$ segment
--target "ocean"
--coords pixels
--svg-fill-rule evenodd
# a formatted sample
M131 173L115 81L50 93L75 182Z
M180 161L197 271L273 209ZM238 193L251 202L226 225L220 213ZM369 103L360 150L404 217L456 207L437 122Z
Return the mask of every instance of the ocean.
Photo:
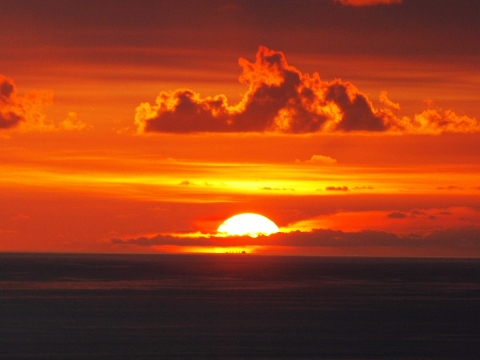
M322 359L480 359L480 259L459 259L333 258L322 257L260 256L249 254L175 255L64 254L0 253L0 359Z

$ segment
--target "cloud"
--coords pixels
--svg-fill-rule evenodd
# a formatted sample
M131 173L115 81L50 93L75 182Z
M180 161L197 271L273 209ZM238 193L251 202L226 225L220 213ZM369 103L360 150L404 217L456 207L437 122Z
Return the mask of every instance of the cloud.
M13 129L17 129L20 131L46 131L69 130L83 130L88 128L89 126L78 119L76 114L72 112L68 114L67 118L58 124L47 118L45 108L53 104L54 94L52 90L37 90L31 91L22 96L18 95L17 88L13 81L0 74L0 130Z
M295 191L295 189L293 188L276 188L268 187L264 187L259 190L279 191Z
M395 103L393 102L389 99L386 91L382 91L379 96L379 101L384 105L395 110L400 110L400 105L399 103Z
M31 91L22 96L18 95L17 89L15 84L12 80L0 75L0 129L10 129L17 128L23 131L26 131L34 129L39 130L46 130L55 126L48 121L45 112L45 108L53 103L53 91L49 90L39 90Z
M434 109L428 109L419 114L415 115L412 125L413 127L428 133L452 132L453 133L457 132L470 133L479 131L479 122L475 118L471 118L467 116L460 116L450 110Z
M453 132L473 132L480 131L480 124L476 119L457 115L452 110L428 109L412 118L406 117L399 118L393 113L401 107L389 99L385 91L380 94L380 100L386 108L376 109L366 95L359 91L353 84L337 79L330 82L323 82L317 72L312 75L302 73L294 67L288 64L283 53L261 46L257 52L255 63L240 57L239 64L244 69L239 81L249 88L237 105L229 105L226 96L222 94L203 98L197 93L189 89L179 89L175 91L162 91L156 99L156 104L143 103L136 108L135 119L138 133L160 132L164 133L239 132L269 132L291 134L299 134L321 132L411 132L430 133Z
M7 129L15 127L22 121L24 121L26 116L26 112L19 99L17 95L16 86L12 80L7 78L0 74L0 129Z
M157 98L155 107L145 102L136 109L136 122L139 132L167 132L180 133L203 132L255 132L308 133L329 129L333 131L348 131L359 130L380 131L386 129L382 113L376 113L365 95L361 94L353 85L336 80L331 83L322 82L318 74L304 75L288 64L283 53L270 50L265 47L260 47L254 64L241 57L239 64L244 69L239 81L248 86L248 90L237 105L229 106L225 95L219 95L202 99L199 94L187 89L170 92L161 92Z
M326 165L332 165L337 163L337 160L327 156L319 155L313 155L310 160L307 160L304 162L309 163Z
M59 123L58 125L58 129L65 130L85 130L91 128L91 126L79 120L77 114L74 112L69 112L66 119Z
M451 185L452 186L442 187L437 187L438 190L450 190L448 191L457 190L464 190L460 187Z
M392 212L387 215L388 218L393 219L402 219L407 218L407 215L403 213L399 212Z
M287 233L279 233L268 236L260 236L253 238L246 236L221 237L200 235L196 237L182 237L170 235L157 235L153 237L143 237L128 239L121 239L117 238L111 239L112 243L118 245L157 246L202 247L228 247L251 246L275 246L300 247L356 248L381 247L404 249L432 248L459 249L472 256L480 254L480 227L462 227L460 228L450 228L442 230L435 230L425 234L408 234L400 235L384 231L366 230L354 232L345 232L340 230L320 229L315 229L309 232L296 231Z
M334 0L338 3L343 4L341 5L360 6L371 6L383 4L384 5L401 4L403 0Z
M422 210L415 209L411 211L410 212L412 217L421 216L426 216L427 214L426 212Z
M397 211L374 210L364 211L344 211L340 210L329 214L324 214L290 223L287 227L291 230L310 231L313 229L325 228L345 231L360 231L366 229L378 231L385 231L397 234L403 234L416 233L425 234L431 231L446 228L457 228L465 226L466 223L471 224L480 224L480 213L476 208L462 207L440 208L420 209ZM434 215L437 218L429 218Z
M347 186L339 187L330 186L326 187L326 190L329 191L347 191L349 190Z

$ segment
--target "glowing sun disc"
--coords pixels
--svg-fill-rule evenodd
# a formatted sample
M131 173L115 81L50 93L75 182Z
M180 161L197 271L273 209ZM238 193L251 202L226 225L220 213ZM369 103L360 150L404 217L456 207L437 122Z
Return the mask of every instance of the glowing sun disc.
M269 219L261 215L252 213L243 213L229 218L220 225L217 230L219 234L231 236L235 235L240 236L247 235L252 237L256 237L259 235L270 235L279 232L279 229L275 223Z

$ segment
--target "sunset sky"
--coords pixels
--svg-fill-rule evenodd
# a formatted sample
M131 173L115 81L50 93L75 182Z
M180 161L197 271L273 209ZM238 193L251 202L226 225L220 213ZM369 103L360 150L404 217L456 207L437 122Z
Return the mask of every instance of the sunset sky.
M259 254L386 256L480 256L480 3L476 0L193 0L0 1L0 251L109 252L211 252L244 251ZM262 214L276 223L282 232L256 238L216 236L216 230L228 217L247 212Z

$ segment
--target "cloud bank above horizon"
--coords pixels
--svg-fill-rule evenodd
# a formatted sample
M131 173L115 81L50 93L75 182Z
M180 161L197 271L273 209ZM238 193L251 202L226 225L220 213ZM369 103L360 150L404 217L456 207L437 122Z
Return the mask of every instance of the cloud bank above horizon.
M404 255L415 254L423 249L433 254L437 252L441 254L454 254L458 256L480 256L479 227L470 226L469 227L451 228L440 230L434 230L425 234L396 234L391 232L375 230L347 231L327 229L314 229L308 232L296 231L286 233L281 232L267 236L261 235L255 238L248 236L232 236L226 237L198 235L194 237L189 237L159 234L155 236L124 239L114 238L110 240L112 244L119 246L162 247L162 246L191 247L195 249L204 248L235 248L248 247L252 248L259 247L284 247L305 249L308 253L308 248L353 249L357 255L361 255L364 250L376 247L390 249Z
M158 250L171 246L187 249L207 249L250 248L254 253L256 248L282 247L297 248L297 253L307 253L314 248L336 249L342 251L347 249L353 255L360 255L369 251L373 248L385 248L394 253L406 255L424 251L428 254L429 249L436 249L432 254L447 256L454 254L458 256L480 256L480 248L478 220L480 214L478 208L461 207L455 208L414 209L409 211L373 211L349 212L342 211L299 221L281 229L278 233L267 236L261 235L255 238L247 236L224 236L215 232L189 232L161 234L124 239L114 238L109 241L116 246L152 247Z
M243 72L239 79L248 89L239 103L231 106L224 94L203 98L199 94L189 89L179 89L175 91L162 91L156 99L156 104L143 103L136 108L135 122L137 126L137 133L200 133L204 132L219 133L266 132L286 134L366 132L427 133L457 132L466 133L480 131L480 124L477 119L458 115L451 110L444 110L434 107L431 101L430 107L413 117L397 116L401 105L390 100L384 90L380 95L379 102L385 107L381 109L375 108L370 99L351 83L336 79L330 82L322 81L318 72L311 75L302 73L294 67L289 65L283 53L260 45L254 64L243 58L238 59Z

